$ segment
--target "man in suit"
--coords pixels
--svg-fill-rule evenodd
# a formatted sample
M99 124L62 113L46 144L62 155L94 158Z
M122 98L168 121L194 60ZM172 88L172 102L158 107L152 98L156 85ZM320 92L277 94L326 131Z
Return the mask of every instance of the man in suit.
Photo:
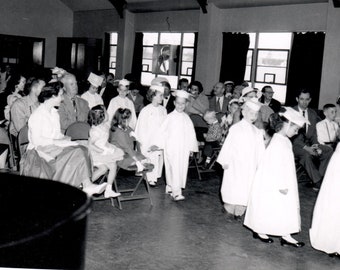
M162 105L166 108L168 114L172 112L175 108L174 101L175 103L175 98L171 93L171 88L170 84L166 81L162 81L164 82L161 82L161 86L165 87L164 88L164 92L163 101Z
M277 100L273 98L274 91L273 90L271 86L267 85L263 87L261 91L262 92L262 96L259 99L260 102L268 106L276 113L278 113L279 112L281 107L281 103Z
M297 99L298 104L293 108L298 111L308 120L310 124L305 127L304 129L300 129L298 135L293 138L293 148L294 154L300 163L305 169L308 175L312 182L311 185L315 191L319 189L329 161L332 155L333 151L330 147L323 145L318 144L316 128L316 124L321 120L315 111L309 108L308 107L311 100L311 96L309 91L303 88L298 94Z
M129 91L128 97L134 104L135 109L136 113L137 117L144 106L144 97L139 93L140 91L139 86L135 83L131 83L129 88L130 92Z
M215 111L217 117L220 123L222 117L228 112L228 98L225 97L225 86L222 82L218 82L214 85L213 90L213 97L210 98L209 103L209 110L211 111Z
M76 79L73 74L67 73L63 77L60 81L64 84L65 92L64 99L59 107L59 111L61 130L63 132L73 123L79 121L83 122L87 122L88 118L89 106L87 101L83 99L78 96L78 87Z

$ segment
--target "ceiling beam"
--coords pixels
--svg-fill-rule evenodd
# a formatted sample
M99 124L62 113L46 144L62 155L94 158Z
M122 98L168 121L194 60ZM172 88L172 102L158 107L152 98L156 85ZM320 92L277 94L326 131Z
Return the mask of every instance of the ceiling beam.
M123 19L123 14L125 7L126 9L127 3L125 0L109 0L110 3L114 6L118 13L121 19L122 17Z
M207 0L197 0L197 1L200 6L203 13L207 13L207 7L208 3L207 5Z

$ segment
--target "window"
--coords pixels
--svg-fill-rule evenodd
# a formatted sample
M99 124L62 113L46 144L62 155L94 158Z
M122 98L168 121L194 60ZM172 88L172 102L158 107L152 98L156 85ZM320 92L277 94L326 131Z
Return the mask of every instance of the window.
M111 33L110 34L110 49L109 66L109 72L114 74L115 76L116 74L117 49L118 37L118 33L113 33L115 32Z
M287 70L292 38L292 33L249 33L250 39L250 44L247 57L246 70L244 79L252 83L253 86L261 90L264 85L271 85L274 91L274 98L284 103L286 95L287 75Z
M143 42L143 55L142 66L141 83L145 85L150 85L151 81L157 76L161 76L167 78L172 88L177 88L178 80L182 78L186 78L191 81L193 73L194 66L195 44L195 33L172 33L158 32L156 33L144 33ZM153 55L154 45L158 44L180 45L180 49L178 57L177 75L164 75L152 73L153 67Z

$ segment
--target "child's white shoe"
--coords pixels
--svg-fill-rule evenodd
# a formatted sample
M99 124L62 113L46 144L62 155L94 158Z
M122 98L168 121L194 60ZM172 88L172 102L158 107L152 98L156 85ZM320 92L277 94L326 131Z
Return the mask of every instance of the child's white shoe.
M180 194L181 195L177 195L173 197L173 200L176 201L180 201L185 200L185 197L184 196Z
M103 183L98 185L92 184L88 185L87 187L83 188L83 191L89 195L87 196L91 196L95 194L100 194L106 189L107 183Z
M117 197L121 195L121 193L118 193L112 190L106 189L104 193L104 197L107 198L113 198Z

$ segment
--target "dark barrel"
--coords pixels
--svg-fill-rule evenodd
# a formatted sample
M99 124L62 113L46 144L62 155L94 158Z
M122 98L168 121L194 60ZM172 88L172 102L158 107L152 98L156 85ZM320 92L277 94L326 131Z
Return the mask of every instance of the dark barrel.
M91 200L87 195L80 190L71 186L54 181L39 179L4 173L0 173L0 267L5 267L57 269L84 269L85 244L87 216L90 210Z

